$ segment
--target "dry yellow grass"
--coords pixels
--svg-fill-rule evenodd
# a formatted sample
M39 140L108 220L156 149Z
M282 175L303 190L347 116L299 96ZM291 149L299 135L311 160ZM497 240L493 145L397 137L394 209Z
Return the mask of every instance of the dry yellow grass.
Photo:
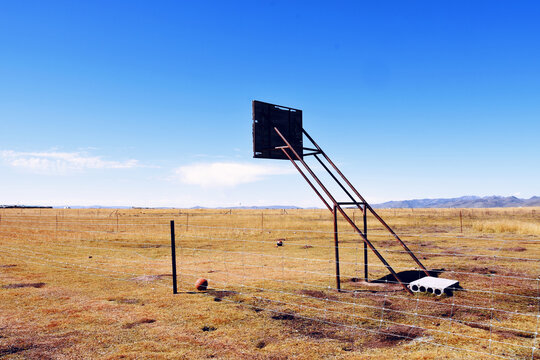
M458 279L465 289L452 297L410 296L394 284L368 284L355 280L363 276L363 245L347 224L340 222L341 269L344 292L335 292L334 255L331 215L324 210L231 210L74 210L0 209L0 357L11 359L33 358L174 359L220 358L225 359L304 359L323 358L366 359L385 358L432 359L487 358L490 353L499 357L531 359L538 329L540 257L539 208L517 209L462 209L463 233L458 209L380 210L380 214L391 224L429 269L441 269L442 277ZM413 270L414 264L371 217L368 236L397 271ZM180 295L171 294L169 220L176 222L178 264ZM370 253L370 279L378 279L389 273ZM209 292L193 292L193 282L200 276L210 280ZM284 239L284 247L275 247L276 239ZM358 221L361 213L350 210L351 216Z

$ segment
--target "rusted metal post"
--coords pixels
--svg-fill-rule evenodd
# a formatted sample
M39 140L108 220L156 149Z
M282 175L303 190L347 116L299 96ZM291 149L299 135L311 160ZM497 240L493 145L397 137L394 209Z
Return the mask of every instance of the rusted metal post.
M463 222L462 215L462 211L461 209L459 215L460 219L460 223L461 233L463 233Z
M177 283L176 262L175 241L175 229L174 220L171 220L170 223L171 246L171 250L172 270L173 292L173 294L177 294Z
M431 276L427 270L424 266L412 252L399 237L386 223L365 200L356 189L343 174L320 147L306 131L302 129L303 134L308 138L311 142L340 176L359 199L365 204L367 208L373 215L392 235L401 245L427 276ZM292 151L294 152L294 150L279 131L275 128L274 128ZM295 154L300 161L302 159ZM405 286L404 288L409 291L409 289ZM369 243L368 246L372 247ZM333 176L334 180L336 178ZM398 280L400 283L402 282Z
M186 213L186 231L189 231L189 213Z
M335 212L332 209L308 179L285 149L289 149L303 166L328 197L333 204L335 209L339 210L342 215L345 219L362 238L364 241L394 277L404 290L411 294L412 292L401 280L398 275L384 258L351 219L341 207L332 195L312 170L298 154L286 139L276 127L273 128L285 143L287 146L279 147L285 154L297 169L316 192L331 212ZM365 201L345 178L350 187L351 187L366 206L374 215L378 219L386 226L401 243L404 248L410 252L406 246L388 226L384 222ZM336 168L334 164L331 162L321 150L321 152L334 167ZM412 255L415 260L419 263L419 261ZM424 269L422 264L420 263L421 267ZM427 270L424 270L428 276ZM305 131L303 132L309 137ZM317 147L314 141L312 141Z
M335 204L333 210L334 230L334 234L335 254L336 276L336 287L338 291L341 291L340 280L339 254L339 246L338 233L337 212L337 207Z

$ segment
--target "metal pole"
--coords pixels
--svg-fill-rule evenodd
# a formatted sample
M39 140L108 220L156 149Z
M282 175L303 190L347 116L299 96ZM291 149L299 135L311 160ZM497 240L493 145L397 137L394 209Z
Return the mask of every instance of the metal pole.
M172 275L173 285L173 294L177 294L177 283L176 262L175 241L175 231L174 220L170 221L171 244Z
M337 208L335 204L333 210L334 229L334 233L335 253L336 275L336 286L338 291L342 290L341 289L340 282L340 278L339 257L339 250L338 233L337 212Z
M297 169L304 177L325 203L330 211L334 211L330 207L303 173L295 162L285 149L285 148L289 149L295 156L299 162L301 162L304 167L316 182L322 189L330 199L333 204L340 212L345 219L363 239L378 258L392 274L397 281L408 293L413 294L413 293L401 280L397 274L380 253L376 249L373 245L364 235L352 220L341 207L327 189L321 182L308 165L303 160L294 149L287 140L276 127L273 128L286 144L286 146L280 148L285 154ZM360 195L359 195L369 210L373 212L371 208Z
M368 249L367 244L368 243L364 242L364 271L365 275L364 276L365 282L369 282L368 275ZM364 229L364 234L367 240L367 216L366 205L364 205L363 217Z
M427 270L424 266L406 245L392 229L386 223L365 200L356 189L330 159L326 154L306 131L303 128L302 131L308 138L317 149L336 171L341 177L349 187L358 197L361 201L366 204L366 207L373 215L392 235L401 245L411 257L420 267L427 276L431 276ZM280 137L284 138L279 132Z

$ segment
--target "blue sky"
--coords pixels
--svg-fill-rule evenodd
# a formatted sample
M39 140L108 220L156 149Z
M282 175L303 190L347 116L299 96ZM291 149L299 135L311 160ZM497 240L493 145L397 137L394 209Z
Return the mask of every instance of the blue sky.
M4 2L0 6L0 204L80 205L193 206L282 205L323 206L288 162L252 159L251 100L256 99L304 109L304 126L370 202L418 198L470 195L516 195L524 198L540 194L540 64L540 5L533 1L452 1L324 2L252 1L246 2L40 1Z

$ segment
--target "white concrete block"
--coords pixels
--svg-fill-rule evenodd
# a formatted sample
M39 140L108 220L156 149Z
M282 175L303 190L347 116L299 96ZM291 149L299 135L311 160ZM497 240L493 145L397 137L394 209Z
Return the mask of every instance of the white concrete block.
M439 296L443 294L451 294L456 288L459 284L459 282L455 280L439 278L428 276L412 282L408 285L409 289L414 292L425 292L432 293Z

